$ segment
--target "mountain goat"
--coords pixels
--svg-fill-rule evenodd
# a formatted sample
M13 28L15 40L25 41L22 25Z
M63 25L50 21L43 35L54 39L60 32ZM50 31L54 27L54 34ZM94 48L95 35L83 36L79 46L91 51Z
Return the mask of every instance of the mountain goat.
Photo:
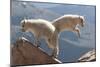
M81 27L84 27L85 23L85 20L83 16L75 15L65 15L63 16L62 16L58 18L51 22L54 22L52 23L56 28L57 32L59 33L63 31L68 30L74 32L76 32L80 38L80 29L78 28L79 24Z
M24 32L32 32L35 38L35 42L36 42L38 47L39 43L38 45L39 41L39 39L42 38L44 38L49 48L51 48L53 50L52 55L54 57L56 57L58 53L59 49L58 51L59 48L58 47L57 41L58 43L57 39L58 40L55 30L55 28L51 23L51 22L41 19L25 19L21 21L21 25L23 33Z

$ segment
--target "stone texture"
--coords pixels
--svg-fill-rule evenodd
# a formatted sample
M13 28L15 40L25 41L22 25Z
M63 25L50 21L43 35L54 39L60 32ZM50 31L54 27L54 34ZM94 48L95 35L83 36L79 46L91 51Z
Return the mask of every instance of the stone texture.
M11 65L28 65L33 64L31 65L42 64L56 64L61 63L58 59L54 58L53 58L44 52L43 51L41 48L37 47L30 42L26 39L25 38L21 38L17 40L15 44L11 45Z
M92 61L96 61L96 53L95 49L92 50L86 53L78 59L79 62Z

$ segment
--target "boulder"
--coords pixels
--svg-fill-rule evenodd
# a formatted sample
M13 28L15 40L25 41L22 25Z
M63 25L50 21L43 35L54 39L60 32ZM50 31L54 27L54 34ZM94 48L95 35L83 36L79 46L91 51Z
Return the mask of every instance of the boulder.
M89 61L96 61L96 53L95 49L92 50L86 53L78 59L78 62L82 62Z
M19 65L35 65L40 64L38 65L43 64L56 64L61 63L58 59L54 58L53 58L44 52L43 49L39 48L41 47L36 47L34 43L33 45L31 42L24 38L21 38L17 40L16 43L11 45L11 64L12 66L16 65L14 66Z

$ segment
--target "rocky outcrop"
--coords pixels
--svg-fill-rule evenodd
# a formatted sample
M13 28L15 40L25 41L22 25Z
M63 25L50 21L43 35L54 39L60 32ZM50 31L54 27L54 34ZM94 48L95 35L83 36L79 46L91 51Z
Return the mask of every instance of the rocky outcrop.
M95 49L94 49L90 51L85 54L78 59L78 62L82 62L89 61L96 61L96 53Z
M31 65L36 64L56 64L61 63L58 59L54 58L53 58L44 52L43 51L41 48L37 47L30 42L26 39L25 38L21 38L17 40L15 44L11 45L11 65L26 65L33 64Z

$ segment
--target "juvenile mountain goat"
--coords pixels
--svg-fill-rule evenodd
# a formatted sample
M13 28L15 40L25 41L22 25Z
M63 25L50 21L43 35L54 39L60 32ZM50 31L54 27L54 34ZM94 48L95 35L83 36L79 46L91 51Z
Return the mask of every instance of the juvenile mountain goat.
M49 48L51 48L53 51L52 56L55 57L57 56L58 52L58 46L57 41L58 43L56 34L55 30L55 28L51 23L51 22L41 19L25 19L21 21L21 25L23 33L24 32L32 32L35 38L35 43L36 41L37 45L39 45L38 42L39 44L39 39L42 38L44 38Z
M57 32L59 33L63 31L68 30L74 32L76 32L80 38L80 29L78 28L79 24L81 27L84 27L85 23L85 20L83 16L75 15L65 15L63 16L62 16L58 18L51 22L54 22L52 23L56 28Z

